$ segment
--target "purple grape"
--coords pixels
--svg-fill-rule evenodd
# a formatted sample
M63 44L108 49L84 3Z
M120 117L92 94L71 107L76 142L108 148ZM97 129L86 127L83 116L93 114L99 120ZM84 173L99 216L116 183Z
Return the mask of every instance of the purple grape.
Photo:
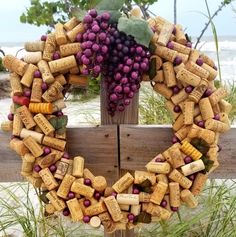
M138 188L133 188L132 193L135 194L139 194L140 192Z
M8 119L9 121L13 121L14 119L14 115L15 114L12 113L8 114Z
M116 199L117 193L118 192L113 191L115 192L112 192L111 196L114 196Z
M49 168L49 169L52 173L56 171L57 169L56 165L51 165Z
M96 40L96 34L92 32L88 34L88 39L89 41L93 41Z
M171 207L171 209L173 212L177 212L178 211L178 207Z
M41 78L41 76L42 76L40 71L38 70L37 69L34 73L34 78Z
M129 73L130 71L130 67L128 66L124 66L123 69L124 74L125 73Z
M136 72L132 72L131 74L131 78L136 79L138 79L138 73Z
M108 47L105 45L103 45L101 49L102 54L107 54L108 50Z
M92 45L92 50L95 52L99 51L100 48L98 44L97 45L96 43Z
M86 216L83 217L83 222L85 223L89 223L90 221L90 217L86 215Z
M203 121L199 121L197 124L199 127L204 128L205 128L205 122Z
M122 104L121 103L118 107L118 111L120 111L121 112L125 110L125 106ZM123 98L123 95L122 96Z
M118 81L122 78L122 75L120 73L116 73L115 76L115 80Z
M192 162L193 161L191 157L190 156L186 156L184 159L185 164L188 164Z
M41 41L46 41L47 39L47 35L42 35L41 37Z
M148 69L148 65L146 63L142 62L140 65L140 66L143 71L147 71Z
M87 49L83 52L84 54L87 58L90 58L92 55L93 54L91 49Z
M142 47L138 46L136 49L136 53L139 54L141 54L143 50Z
M67 196L70 200L71 199L75 198L75 193L70 191Z
M163 162L163 159L160 157L156 157L155 160L155 162Z
M174 86L172 89L172 90L174 94L178 94L180 90L178 86Z
M90 63L89 57L88 59L84 54L81 59L82 59L82 63L85 65L89 65Z
M88 14L94 18L98 17L97 16L97 12L96 9L92 9L88 12L90 13Z
M218 120L220 120L220 115L218 114L216 114L213 119Z
M61 58L60 53L58 52L54 52L53 55L53 60L57 60Z
M90 179L86 178L85 180L84 178L84 184L88 186L90 186L92 183Z
M96 62L101 63L102 63L104 59L102 55L98 55L97 57L96 55Z
M186 45L186 47L191 48L192 48L192 43L191 42L187 42Z
M111 20L110 19L110 14L107 12L105 12L101 15L102 19L102 20L107 21Z
M67 208L63 210L63 215L65 216L69 216L70 214L69 208L68 210Z
M30 98L31 96L31 90L30 89L26 89L26 91L25 89L23 95L26 97Z
M174 65L180 65L182 62L182 58L180 56L176 56L176 58L174 60Z
M130 92L130 88L127 86L126 85L123 89L123 90L125 94L129 94Z
M124 102L124 103L127 107L130 103L130 99L125 99Z
M83 34L79 33L78 33L76 37L76 41L81 43L83 39Z
M128 217L129 222L133 222L135 217L132 213L130 213L127 215L127 219Z
M176 136L173 136L172 140L172 144L174 144L180 141L179 140Z
M93 21L93 17L90 15L86 15L83 20L83 23L88 24L92 23Z
M174 112L176 113L180 113L181 111L181 109L179 105L175 105L174 108Z
M164 208L168 207L167 206L167 201L166 200L162 200L160 206Z
M199 58L196 60L196 64L200 66L202 66L204 62L203 61L201 58Z
M117 93L121 93L122 91L122 86L119 85L115 87L114 92Z
M51 153L51 148L49 147L44 147L43 152L44 150L44 155L47 155Z
M106 34L103 32L101 32L98 37L100 41L104 41L106 38Z
M81 65L82 61L81 63L81 57L83 56L82 52L78 52L76 55L76 59Z
M89 199L85 199L83 203L85 207L89 207L91 205L91 201Z
M93 68L93 72L96 74L100 74L101 70L101 67L98 65L97 65Z
M101 26L101 29L106 30L107 30L107 29L109 26L109 24L105 22L102 22L100 26Z
M41 167L39 165L35 165L34 167L34 171L38 173L39 172L41 171Z
M195 175L193 174L187 177L192 181L194 181L195 177Z
M111 101L117 101L118 99L117 95L115 94L111 94L109 98L110 98Z
M94 25L92 28L92 32L97 33L100 31L100 27L98 25Z
M97 201L98 200L102 197L101 196L100 192L96 191L95 190L94 197Z
M204 96L207 97L209 97L212 93L212 89L211 88L207 88L205 92L204 91Z
M82 70L82 74L85 75L89 75L89 70L87 68L83 68Z
M63 158L68 159L70 159L69 153L65 151L63 155Z
M57 117L59 117L64 115L62 111L58 111L56 114Z
M169 43L168 41L167 48L172 49L174 49L174 46L173 42L170 41Z
M190 85L185 88L185 92L189 94L193 91L193 87Z
M140 66L139 67L139 63L134 63L133 66L134 71L135 70L139 70Z
M43 92L47 90L48 88L48 86L46 82L43 82L41 86L41 88L43 91Z
M134 96L134 94L131 90L128 95L129 98L133 98Z

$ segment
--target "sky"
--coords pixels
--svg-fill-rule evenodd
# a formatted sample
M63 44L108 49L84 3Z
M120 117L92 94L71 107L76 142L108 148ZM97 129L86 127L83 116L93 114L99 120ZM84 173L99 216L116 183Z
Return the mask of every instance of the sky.
M26 7L30 6L30 0L0 0L0 42L21 42L39 39L41 35L47 31L47 28L43 26L39 27L27 24L20 23L19 18L21 14L25 11ZM177 18L178 23L182 24L186 30L187 33L192 36L196 36L200 34L201 31L204 26L206 19L203 15L199 13L200 11L206 13L205 0L177 0L177 7L178 11ZM236 13L233 12L232 7L233 5L236 9L236 1L232 4L223 9L215 19L214 22L217 28L218 35L232 35L236 36ZM156 3L149 9L156 14L161 16L173 22L173 0L160 0ZM208 0L211 12L213 13L222 0ZM211 30L209 29L206 35L211 35Z

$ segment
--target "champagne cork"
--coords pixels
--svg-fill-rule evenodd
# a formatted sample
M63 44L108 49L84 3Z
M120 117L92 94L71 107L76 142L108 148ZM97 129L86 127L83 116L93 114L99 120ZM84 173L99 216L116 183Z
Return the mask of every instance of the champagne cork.
M197 172L201 171L205 169L205 166L202 160L200 159L201 160L194 161L181 167L181 169L182 173L186 176L188 176Z
M181 141L182 141L186 138L188 137L189 132L191 128L190 124L189 126L184 125L184 126L181 127L175 134L176 137Z
M145 167L147 168L148 172L150 172L162 174L168 174L170 171L170 166L168 162L149 162Z
M150 201L153 203L160 205L161 201L162 201L167 190L168 186L167 184L161 181L159 181L156 186L152 194L151 195Z
M142 18L143 16L142 10L141 10L139 6L135 6L131 9L130 14L130 15L138 18Z
M201 78L208 78L209 76L209 72L203 68L199 66L195 63L191 61L188 61L185 66L186 66L186 69L196 75L200 77Z
M19 114L17 113L14 114L13 126L12 135L16 136L20 136L20 134L23 128L23 123Z
M89 79L88 76L77 75L71 74L69 75L68 76L68 84L75 85L82 87L87 87L89 83Z
M23 156L27 153L29 153L29 149L24 145L23 141L22 141L19 139L15 138L11 140L9 144L10 148L15 151L18 155Z
M112 187L117 193L121 193L122 192L128 188L133 184L134 180L133 176L128 172L118 180Z
M140 192L139 195L139 200L140 202L149 203L150 202L151 194L144 192Z
M43 134L30 130L28 130L24 128L21 130L21 131L19 136L23 139L29 137L27 136L31 136L37 143L41 144L43 139Z
M129 211L130 207L130 205L124 204L119 204L121 210L124 211Z
M52 74L53 72L50 71L49 66L47 62L48 61L42 60L40 61L39 61L37 65L42 75L43 81L47 83L48 84L50 84L54 82L55 80L55 79Z
M203 120L205 120L210 119L214 117L214 112L213 112L211 104L209 98L204 98L199 101L199 106Z
M52 60L53 54L56 50L56 43L55 34L51 33L47 35L47 39L46 40L44 49L43 54L43 60L50 61Z
M42 83L42 79L40 78L34 78L33 80L33 84L31 94L30 102L36 103L40 103L41 102L42 94L42 87L41 89Z
M95 190L92 188L83 184L82 184L77 180L75 180L72 185L71 187L71 191L79 194L89 198L92 198Z
M59 82L62 86L66 85L67 84L67 80L65 78L63 74L59 74L59 75L55 77L55 81Z
M9 132L13 131L13 122L11 121L5 121L1 123L1 130L4 132ZM15 116L14 114L14 118L15 120ZM19 120L20 122L22 121L20 120Z
M19 116L21 119L21 120L27 129L32 129L35 125L36 127L36 123L34 122L32 114L30 112L26 106L25 105L20 107L16 110L16 111Z
M141 210L141 205L140 204L138 205L131 205L131 213L136 216L140 214Z
M76 36L80 33L84 33L85 31L83 23L81 23L79 24L72 29L68 32L67 33L67 37L71 40L69 41L74 42L76 40Z
M23 94L22 85L21 87L20 77L15 73L11 73L9 76L11 86L12 92L14 96L21 96Z
M151 65L153 62L155 66L155 70L157 71L160 70L163 64L162 58L156 55L152 55L154 56L151 56Z
M30 136L29 136L23 139L24 146L25 145L30 151L35 157L39 157L40 156L43 154L43 150L42 149L34 139Z
M172 87L176 85L177 84L175 74L174 68L172 63L170 62L167 62L163 63L163 70L164 74L165 82L167 86L168 87Z
M209 76L206 78L210 81L214 80L217 76L217 74L218 74L216 70L210 66L204 63L203 64L201 67L205 69L205 70L209 72Z
M58 197L56 191L54 190L51 191L46 194L46 196L50 202L54 207L57 211L61 211L66 208L66 205L64 201Z
M149 203L147 208L146 212L152 215L152 216L156 216L157 217L161 220L165 221L169 219L170 219L171 215L171 212L168 210L152 203Z
M169 151L170 156L173 157L172 160L172 164L173 168L178 168L185 164L183 158L182 154L180 150L180 144L178 143L176 143L173 145L168 149Z
M42 184L42 179L40 178L35 178L31 176L27 176L26 179L27 181L33 185L33 187L38 188L40 188Z
M202 192L203 188L204 187L206 182L208 178L208 175L200 173L198 173L195 179L191 188L191 191L194 196L198 195Z
M44 168L46 169L42 169L39 173L39 175L40 175L48 190L50 191L56 188L57 186L58 188L58 184L57 182L48 168Z
M157 72L156 70L156 74L155 77L151 80L158 83L160 83L164 82L164 74L163 70L158 70Z
M31 87L33 80L34 76L34 72L38 69L37 66L33 65L34 64L29 64L26 71L23 76L21 80L21 84L22 84L27 87Z
M47 90L46 90L42 96L43 100L47 102L53 102L57 100L61 93L63 89L63 87L59 82L55 81L56 82L53 82Z
M76 60L74 55L72 55L70 56L56 60L49 62L49 66L51 71L51 73L62 72L60 71L68 70L76 66L77 65Z
M179 130L183 127L184 123L184 117L182 113L181 113L178 117L173 124L173 127L172 127L174 131L178 131Z
M178 113L174 111L174 109L175 105L170 101L166 101L165 104L166 107L171 114L174 119L176 120L180 114L180 112L178 112Z
M17 58L11 55L6 55L3 59L3 66L7 69L12 72L14 72L19 75L22 76L24 75L27 69L28 65L28 64Z
M196 148L187 141L183 141L185 142L182 142L181 149L186 155L191 156L192 159L194 160L198 160L202 157L202 153L197 150Z
M55 163L55 154L49 153L51 154L45 155L47 156L37 158L37 163L42 169L47 168L53 164Z
M192 193L187 189L183 189L185 190L182 190L180 196L181 196L181 200L190 208L196 208L198 205L198 203L196 199Z
M59 99L61 100L54 101L52 104L52 108L53 106L52 111L54 113L60 111L65 108L66 108L66 103L65 105L64 99Z
M228 93L226 89L221 87L222 88L219 88L209 96L209 99L213 107L215 105L221 100L225 97L228 96Z
M55 138L47 136L44 136L43 141L43 145L51 147L57 150L64 151L65 149L66 143L67 142L56 138Z
M63 24L59 23L58 22L55 26L55 37L57 45L62 45L67 43L67 40L66 35L64 31Z
M179 92L180 93L174 95L171 97L171 101L176 105L177 105L188 98L188 94L186 92L184 88Z
M77 54L80 50L81 52L81 48L80 43L68 43L70 44L62 45L60 47L60 53L62 57L64 57Z
M29 107L30 112L37 114L36 113L48 114L52 114L53 112L53 107L52 103L31 103L30 102Z
M95 216L93 216L90 220L89 224L94 228L96 228L100 227L101 223L101 221L99 217Z
M178 25L175 25L176 32L175 37L176 35L176 42L182 44L182 45L186 45L187 41L186 37L181 25L177 24Z
M85 168L83 171L83 175L85 179L91 179L89 180L93 181L95 177L89 169Z
M41 51L41 52L43 51L45 46L45 42L43 41L36 41L32 42L26 42L24 45L25 50L28 52L34 52Z
M62 180L66 174L68 170L70 164L70 160L62 158L57 164L57 169L54 175L55 178Z
M195 87L194 90L190 93L189 98L192 101L196 103L198 103L201 98L206 90L208 85L208 83L206 79L202 79L202 80L199 86Z
M134 183L136 184L140 184L146 180L148 179L151 183L153 186L156 182L156 179L155 174L144 171L137 171L137 169L134 173Z
M114 196L111 196L106 198L105 197L104 202L105 204L108 210L108 211L112 218L114 222L120 221L123 217L122 213L117 201Z
M90 206L84 210L84 214L89 216L93 216L98 215L107 211L107 209L103 201L99 201L99 202Z
M211 131L222 133L226 132L230 129L230 125L214 119L207 119L205 123L205 124L206 129L213 130Z
M37 64L41 59L42 61L42 52L38 51L40 52L27 52L24 56L24 62L31 64Z
M45 205L45 212L49 215L51 215L55 213L56 211L56 210L52 204L50 203L49 203Z
M170 99L172 97L173 93L174 92L163 83L156 83L154 86L154 90L158 93L165 97L166 99Z
M183 117L184 115L184 123L185 125L189 125L193 124L194 112L194 102L190 101L186 101L184 104Z
M66 31L72 30L78 23L79 25L79 22L77 18L76 17L72 17L71 19L64 24L64 27Z
M103 192L106 188L107 187L107 183L106 179L102 176L97 176L93 179L92 183L92 187L96 190L100 192Z
M183 69L185 69L185 64L183 63L180 64L174 67L174 70L176 74ZM181 82L177 81L178 85L183 83L181 83Z
M180 81L185 83L189 85L191 85L195 87L199 85L201 81L201 78L195 74L194 74L186 69L182 68L184 69L182 69L178 72L176 76L179 81L180 79Z
M69 209L71 216L72 221L75 222L81 221L83 218L83 213L80 205L77 199L78 198L73 198L75 199L68 200L66 203Z
M138 205L139 203L139 195L137 194L117 194L116 198L118 203L118 204L125 205Z
M159 45L166 46L169 41L173 31L174 27L174 25L172 24L167 23L169 22L165 22L160 32L157 42Z
M22 157L22 162L21 171L27 173L32 173L34 165L35 159L35 158L32 154L28 153L27 153L23 156Z
M194 49L192 49L189 57L189 61L191 61L195 63L196 63L196 62L200 55L198 50Z
M99 214L99 218L100 218L102 223L104 227L105 232L108 233L113 233L116 229L116 225L112 220L108 212L103 212L105 213Z
M72 175L78 178L81 177L83 177L84 165L84 158L79 156L77 157L75 157L73 161L73 168Z
M175 182L179 183L181 187L188 189L192 186L192 181L191 181L182 174L176 169L175 169L170 173L169 178L170 179Z
M169 49L169 48L162 46L158 45L158 47L156 47L155 51L155 55L157 55L162 58L173 63L178 53L177 51Z
M179 207L180 205L180 188L179 183L175 182L171 182L169 183L170 197L170 203L171 207Z
M174 50L180 53L184 54L189 55L191 51L191 48L185 46L174 41L171 41L171 46L172 44L173 50Z
M39 113L38 114L34 116L34 120L36 123L38 125L45 135L47 135L52 134L55 130L54 128L50 123L45 117L43 114Z

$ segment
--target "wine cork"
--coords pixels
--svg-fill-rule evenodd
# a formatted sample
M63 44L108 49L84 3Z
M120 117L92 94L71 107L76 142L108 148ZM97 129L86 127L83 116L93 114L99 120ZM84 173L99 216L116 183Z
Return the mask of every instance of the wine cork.
M189 126L184 125L184 126L181 127L175 134L176 137L181 141L182 141L187 138L188 135L191 128L190 124Z
M180 53L184 54L189 55L191 51L191 48L185 46L174 41L171 41L171 46L172 44L173 50L174 50Z
M67 33L67 37L71 40L69 41L74 42L76 40L76 36L80 33L84 33L85 31L84 25L81 23L79 24L72 29L68 32Z
M182 82L187 83L189 85L191 85L195 87L199 85L201 81L201 78L195 74L194 74L186 69L184 68L182 69L177 73L176 78Z
M214 119L207 119L205 123L206 130L207 129L211 130L215 132L223 133L229 130L230 129L230 125Z
M11 86L12 92L15 97L15 95L17 96L21 96L23 93L22 87L20 81L20 77L15 73L11 73L9 76L9 78Z
M220 121L230 126L231 122L230 123L229 117L227 113L219 113L220 117Z
M46 214L51 215L55 213L56 211L55 207L50 203L49 203L45 205L45 210Z
M19 136L23 139L29 137L27 136L31 136L37 143L41 144L43 139L43 134L30 130L28 130L24 128L21 130L21 131Z
M83 175L85 179L91 179L89 180L93 181L95 177L89 169L85 168L83 171Z
M150 172L162 174L168 174L170 171L170 166L168 162L149 162L145 167L147 168L148 172Z
M31 176L26 176L28 177L25 177L27 181L33 185L33 187L38 188L40 188L42 184L42 179L40 178L35 178Z
M94 228L96 228L100 227L101 223L101 221L99 217L95 216L93 216L90 220L89 224Z
M56 60L49 62L49 66L51 71L51 73L62 72L60 71L68 70L76 66L77 65L76 60L74 55L72 55L70 56Z
M70 74L80 74L80 69L77 65L76 67L74 67L69 70Z
M54 175L55 178L62 180L67 173L70 163L70 160L62 158L57 164L57 169Z
M199 195L201 193L204 186L208 178L208 175L200 173L198 173L195 179L191 188L191 191L194 196Z
M148 179L151 183L153 185L156 183L156 179L155 174L149 172L143 171L137 171L137 169L134 173L134 183L136 184L140 184L146 180Z
M173 93L174 92L163 83L156 83L154 86L154 90L158 93L165 97L166 99L170 99L172 97Z
M184 117L182 113L181 113L178 117L173 124L173 127L172 127L174 131L178 131L179 130L183 127L184 123Z
M203 68L199 66L195 63L191 61L188 61L185 66L186 66L186 69L196 75L200 77L201 78L208 78L209 76L209 72Z
M23 76L21 80L21 84L22 84L27 87L31 87L33 80L34 76L34 72L38 69L37 66L33 65L34 64L29 64L26 71Z
M155 45L157 42L159 35L158 36L157 32L155 32L152 37L151 40L151 42Z
M59 97L63 89L63 87L59 82L55 81L56 82L53 82L50 86L44 93L42 96L43 100L47 102L52 102L56 101Z
M9 144L10 148L15 151L18 155L23 156L27 153L29 153L29 149L24 145L23 141L22 141L19 139L15 138L11 140Z
M106 188L107 187L107 183L106 179L102 176L97 176L93 179L92 183L92 187L96 190L100 192L103 192Z
M43 154L43 150L42 149L34 139L30 136L29 136L23 139L24 146L25 145L30 151L35 157L39 157L40 156Z
M176 169L175 169L170 173L169 178L170 179L175 182L179 183L181 187L188 189L192 186L192 181L191 181L182 174Z
M139 195L139 200L140 202L149 203L150 202L151 194L144 192L140 192Z
M68 43L70 44L62 45L60 47L60 52L62 57L64 57L76 54L80 51L81 51L81 48L80 43Z
M51 61L53 56L53 54L56 50L56 43L55 34L53 33L51 33L47 35L47 39L46 40L44 49L43 54L43 60L47 61Z
M99 202L90 206L84 210L84 214L89 216L93 216L98 215L107 211L106 207L103 201L99 201Z
M173 157L172 160L172 164L173 168L178 168L184 165L185 164L183 158L182 154L180 150L180 145L179 143L175 143L175 144L171 146L168 150L171 157Z
M124 204L119 204L121 210L124 211L129 211L130 207L130 205Z
M75 180L72 185L71 187L71 191L79 194L89 198L93 197L93 195L95 190L92 188L83 184L82 184L77 180Z
M47 83L48 84L50 84L54 82L55 80L55 79L52 74L52 73L49 68L49 66L47 62L48 61L42 60L40 61L39 61L37 65L42 75L43 81Z
M31 103L30 102L29 107L30 112L37 114L36 113L48 114L52 114L53 112L53 107L52 103Z
M204 98L199 101L199 106L203 120L206 120L214 117L214 112L213 112L211 104L209 98Z
M181 59L184 64L188 61L189 57L188 55L181 53L177 52L177 57L181 58Z
M67 43L67 40L66 35L64 31L63 24L59 23L58 22L55 26L55 37L57 45L62 45Z
M37 163L42 169L47 168L53 164L55 163L55 154L50 153L50 154L47 155L43 157L40 157L36 159Z
M197 172L201 171L205 169L205 166L202 160L200 159L201 160L194 161L181 167L181 169L182 173L186 176L188 176Z
M72 175L78 178L81 177L83 177L84 165L84 158L79 156L78 156L74 158L73 163L73 168Z
M121 210L117 202L117 201L114 196L112 196L105 198L104 201L105 204L108 210L108 211L112 218L114 222L120 221L123 217Z
M42 87L41 89L42 83L42 79L40 78L34 78L33 80L33 84L31 93L30 102L36 103L40 103L41 102L42 94Z
M58 197L56 191L54 190L51 191L46 194L46 196L50 202L54 207L57 211L61 211L66 208L66 205L64 201Z
M220 88L219 88L209 96L209 99L213 107L215 105L221 100L225 97L228 96L228 93L226 89L222 87Z
M179 207L180 205L180 188L179 183L175 182L171 182L169 183L170 197L170 203L171 207Z
M34 165L35 159L35 158L32 154L28 153L27 153L23 156L22 157L22 162L21 171L27 173L32 173Z
M198 50L194 49L192 49L189 57L189 61L191 61L195 63L196 63L196 62L200 55Z
M186 101L184 104L183 117L184 115L184 123L185 125L189 125L193 124L194 112L194 102L190 101Z
M200 85L194 88L194 90L190 93L189 98L192 101L196 103L198 103L201 98L206 90L208 86L208 83L206 79L202 79Z
M69 209L71 216L72 221L75 222L81 221L83 218L83 213L80 205L77 199L78 198L74 198L72 199L67 201L66 203Z
M47 135L52 134L55 130L54 128L50 123L45 117L43 114L40 113L34 116L34 120L36 123L38 125L45 135Z
M171 114L174 119L176 120L180 114L180 112L178 112L178 113L174 111L174 109L175 105L170 101L168 99L165 103L165 105L168 110Z
M171 97L171 101L176 105L177 105L188 98L188 94L186 92L184 88L179 92L180 93L174 95Z
M111 195L115 192L113 188L108 186L108 187L105 188L104 193L104 197L107 197Z
M159 181L156 186L152 194L151 195L150 201L153 203L160 205L161 201L162 201L167 190L168 186L167 184L161 181Z
M1 123L1 130L4 132L8 132L13 131L13 122L11 121L5 121ZM14 114L14 118L15 120L15 116ZM19 121L21 122L20 118Z
M139 203L139 195L137 194L117 194L116 198L118 203L118 204L125 205L138 205Z
M174 68L172 63L170 62L167 62L163 63L163 70L164 74L165 82L167 86L168 87L172 87L176 85L177 84L175 74Z
M65 150L66 143L67 142L56 138L55 138L47 136L44 136L43 141L43 145L51 147L58 150L63 151Z
M21 119L21 120L27 129L30 129L37 125L36 124L33 119L33 116L32 115L26 106L25 105L20 107L16 110L16 111L19 116Z
M21 131L23 128L23 123L19 114L17 113L14 114L13 126L12 135L16 136L20 136Z
M31 64L37 64L41 59L42 61L42 52L38 51L40 52L27 52L24 56L24 62Z
M152 65L153 63L155 66L155 71L156 71L160 70L163 64L162 58L156 55L152 55L154 56L151 56L150 60L151 60L150 64Z
M25 50L28 52L34 52L41 51L41 53L44 49L45 43L44 41L35 41L33 42L26 42L24 45Z
M141 205L140 204L138 205L131 205L131 213L136 216L138 216L140 214L141 210Z
M55 76L55 81L59 82L62 86L66 85L67 83L67 81L64 75L62 74L57 75L59 76Z
M174 25L172 24L167 23L169 22L165 22L160 32L157 42L159 45L166 46L169 41L173 31L174 27Z
M131 186L134 181L134 179L132 175L128 172L118 180L112 187L117 193L121 193L122 192Z
M171 212L166 209L152 203L149 203L146 211L148 213L159 218L159 219L164 221L168 220L171 216Z
M103 212L105 213L99 214L99 218L100 218L102 223L104 227L105 232L108 233L113 233L116 229L116 225L112 220L108 212Z
M17 58L11 55L6 55L3 59L2 64L3 62L3 66L7 69L12 72L14 72L19 75L22 76L24 75L27 69L28 65L28 64Z
M176 35L176 42L177 42L183 45L186 45L187 41L186 37L181 25L177 24L178 25L175 25L176 32L175 37Z
M198 203L196 199L192 193L187 189L185 189L181 191L180 196L181 196L181 200L190 208L196 208L198 204Z
M183 69L185 69L185 64L183 63L180 64L174 67L174 70L176 74ZM178 85L179 86L183 84L179 81L177 81Z
M54 101L52 104L52 108L53 106L52 111L54 113L60 111L65 108L66 108L66 103L65 105L64 99L59 99L61 100Z
M183 141L181 147L181 149L186 155L191 156L192 159L194 160L198 160L202 157L202 153L199 151L192 145L187 141Z
M154 54L157 55L162 58L173 63L178 53L177 51L169 49L169 48L162 46L158 45L158 47L156 47L155 52Z
M214 62L211 58L204 54L201 54L200 57L203 61L205 63L211 67L214 68L215 67L215 63Z
M64 27L67 32L68 31L72 29L78 24L79 24L79 20L75 17L73 17L68 21L64 24Z
M40 175L48 190L50 191L54 189L59 186L58 182L57 182L48 168L44 168L46 169L42 169L39 173L39 175Z
M206 78L210 81L214 80L217 76L217 74L218 74L216 70L207 64L205 63L203 63L201 67L205 69L207 72L208 70L209 76Z
M164 74L163 70L158 70L157 72L156 70L156 74L155 77L151 80L158 83L164 82Z

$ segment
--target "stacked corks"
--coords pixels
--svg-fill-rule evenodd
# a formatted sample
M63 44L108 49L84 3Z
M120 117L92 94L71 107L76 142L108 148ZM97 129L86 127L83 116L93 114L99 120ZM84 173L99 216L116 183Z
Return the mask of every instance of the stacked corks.
M183 204L194 209L198 204L196 196L200 194L210 172L218 166L218 142L219 134L228 131L230 127L228 115L232 106L223 99L228 94L225 88L216 88L213 81L218 74L214 63L210 58L196 50L192 49L180 25L174 25L160 17L147 20L155 32L152 42L155 47L150 63L152 72L142 78L146 81L151 80L155 91L167 98L166 107L172 114L175 121L173 127L175 134L173 145L150 161L146 166L147 171L135 171L134 175L127 173L116 182L112 187L108 186L105 178L101 176L94 176L89 170L84 167L84 158L80 156L70 159L66 150L66 131L67 117L60 111L65 108L64 97L65 88L70 84L86 86L88 82L88 78L80 74L81 69L77 63L75 55L81 50L80 43L75 42L78 33L83 33L84 29L83 25L75 17L65 24L58 23L55 27L55 32L48 35L45 41L31 42L25 44L26 54L22 61L8 54L3 61L4 65L11 73L9 77L12 89L12 102L10 120L2 124L2 129L6 131L13 131L10 146L22 159L22 167L21 174L36 187L44 189L48 201L45 205L45 210L49 215L60 211L66 216L70 216L73 221L83 221L94 227L98 227L102 224L107 232L111 233L119 229L132 229L140 222L149 223L153 221L168 220L175 211ZM192 142L197 140L203 141L207 152L202 151ZM213 165L210 169L206 169L206 165L211 160Z

